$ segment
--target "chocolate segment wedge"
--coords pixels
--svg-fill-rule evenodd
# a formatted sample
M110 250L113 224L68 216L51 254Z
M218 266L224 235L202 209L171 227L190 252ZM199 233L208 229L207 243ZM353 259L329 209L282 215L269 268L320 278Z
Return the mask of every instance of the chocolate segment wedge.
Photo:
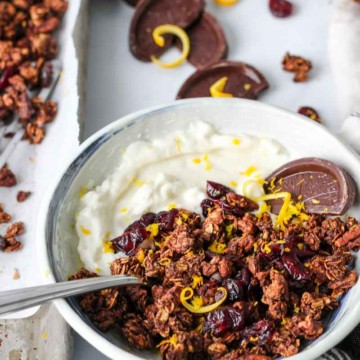
M168 24L176 25L182 28L186 28L199 18L205 6L204 0L141 0L137 5L130 26L130 50L137 59L149 62L152 55L157 57L166 51L172 43L174 37L166 35L165 47L160 47L153 42L152 33L157 26Z
M266 193L276 193L284 191L291 193L293 202L303 202L305 206L305 210L309 213L329 215L343 215L354 204L356 193L356 186L350 175L331 161L313 157L296 160L284 165L271 174L266 180L268 183L264 186ZM282 204L282 200L273 200L268 202L272 207L272 212L278 214Z
M221 26L218 22L216 18L207 12L204 12L197 21L186 30L190 40L190 53L187 60L198 69L202 69L225 58L227 54L227 45L225 35ZM177 46L182 50L181 42L177 41Z
M223 77L228 77L224 92L230 93L235 97L251 99L256 99L259 93L270 86L264 76L255 68L247 64L240 62L222 61L196 72L187 79L180 89L177 95L177 99L193 98L200 97L211 97L210 88L214 83Z

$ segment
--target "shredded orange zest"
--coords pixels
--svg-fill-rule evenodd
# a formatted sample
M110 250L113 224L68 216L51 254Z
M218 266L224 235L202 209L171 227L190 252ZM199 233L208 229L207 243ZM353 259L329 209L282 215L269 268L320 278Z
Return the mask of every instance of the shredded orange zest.
M228 79L228 77L222 77L213 84L211 85L210 89L210 93L212 97L227 98L233 97L233 95L232 94L223 92Z
M176 204L174 203L170 203L168 206L168 210L170 210L176 208Z
M95 269L96 273L101 273L101 268L98 267Z
M192 161L196 164L200 164L202 160L199 158L194 158Z
M284 240L279 240L275 242L278 244L284 244L287 242Z
M86 236L90 235L91 233L91 231L89 229L85 228L82 226L80 226L80 229L82 233Z
M213 243L208 247L208 251L209 250L213 252L221 254L225 251L227 246L226 245L225 243L220 243L215 240L215 241L211 242Z
M145 254L142 248L137 254L136 257L138 261L142 264L145 258Z
M276 221L279 226L283 227L284 223L284 219L290 203L291 201L291 193L289 192L281 192L274 194L270 194L264 195L257 199L259 201L265 201L279 199L284 199L284 201Z
M300 309L299 307L295 306L294 308L294 312L297 313L299 313Z
M237 185L239 184L235 181L230 181L229 185L230 183L230 186L235 187L239 186Z
M192 278L193 280L191 286L192 288L196 288L197 285L203 285L203 277L201 276L193 275Z
M289 322L289 318L283 318L281 322L281 325L285 325Z
M255 342L257 342L259 338L256 336L250 336L249 340L250 338L250 341Z
M121 213L125 213L129 210L127 208L123 208L121 209L120 210Z
M156 347L158 348L165 344L171 344L175 347L176 347L178 343L178 339L176 334L174 334L168 339L166 339L160 342Z
M203 157L203 159L205 163L205 170L211 170L212 166L211 168L211 164L209 160L209 157L206 153Z
M168 34L172 34L176 36L181 40L182 46L182 51L181 55L178 59L174 61L169 63L165 63L161 61L154 56L151 56L151 61L160 66L164 68L173 68L178 66L182 64L186 60L189 55L190 51L190 40L188 35L183 29L178 26L169 24L164 24L166 25L161 25L155 28L152 33L154 42L159 46L162 47L165 45L165 38L161 35Z
M240 145L240 139L238 138L234 138L232 141L233 144L236 145Z
M158 223L153 223L155 224L151 224L146 227L146 229L149 233L150 232L149 238L151 239L155 238L158 234L159 232L159 228L160 224Z
M231 6L237 3L238 0L214 0L217 5L224 6Z
M181 139L179 138L176 139L177 152L180 154L181 152Z
M241 174L246 176L250 176L257 170L256 167L252 166L250 166L243 172L241 172Z
M255 253L257 251L258 247L258 243L254 243L253 246Z
M141 180L134 178L132 179L132 183L136 185L137 187L141 187L143 184L143 182Z
M194 296L194 292L192 288L190 287L186 287L181 291L180 296L180 300L183 306L189 311L197 314L210 312L214 310L218 307L226 300L227 296L227 291L225 288L221 287L217 288L217 291L221 291L224 295L220 300L210 305L204 306L199 306L200 302L195 296L195 306L193 303L189 303L188 300L192 299ZM202 304L202 299L201 302Z
M304 244L300 243L298 243L297 246L300 250L302 250L304 246Z
M232 236L232 232L234 225L235 224L230 224L225 227L226 233L227 238L230 239Z
M88 190L88 186L87 185L83 185L80 190L79 196L81 197L79 198L83 198L86 194Z
M113 245L111 241L105 241L103 245L103 252L106 253L114 253L114 250Z
M274 190L276 185L275 186L276 177L273 177L270 182L269 189L271 192Z

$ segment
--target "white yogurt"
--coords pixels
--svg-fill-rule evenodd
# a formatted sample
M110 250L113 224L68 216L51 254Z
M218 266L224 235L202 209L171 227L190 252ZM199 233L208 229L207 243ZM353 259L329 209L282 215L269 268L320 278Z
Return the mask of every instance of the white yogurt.
M232 188L238 193L242 193L244 183L250 179L264 178L281 165L289 160L288 152L276 141L268 138L251 136L242 134L230 135L219 134L212 125L202 122L194 122L186 131L170 134L166 137L146 142L135 142L126 149L120 164L104 182L93 190L88 192L81 200L80 209L76 221L76 227L79 238L78 251L84 266L89 270L105 275L110 274L109 265L116 258L125 256L121 253L115 254L104 251L104 242L121 234L126 227L146 212L157 212L175 207L183 208L200 213L200 203L205 197L206 180L216 181Z

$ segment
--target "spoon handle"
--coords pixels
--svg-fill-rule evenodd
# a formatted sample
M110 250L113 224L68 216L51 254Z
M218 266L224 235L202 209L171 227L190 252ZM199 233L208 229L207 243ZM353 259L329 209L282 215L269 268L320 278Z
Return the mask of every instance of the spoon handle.
M115 276L97 277L71 281L62 282L51 284L20 289L5 291L0 292L0 316L16 311L21 310L60 298L64 298L98 290L106 288L133 285L142 283L140 279L134 276L119 275Z

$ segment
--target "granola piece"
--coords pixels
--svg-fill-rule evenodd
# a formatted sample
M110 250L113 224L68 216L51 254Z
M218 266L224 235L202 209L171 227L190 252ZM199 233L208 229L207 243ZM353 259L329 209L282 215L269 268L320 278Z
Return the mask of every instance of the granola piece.
M284 328L280 328L280 329L274 332L272 336L271 342L269 344L269 348L272 353L287 357L288 356L295 355L299 350L300 344L300 340L293 336L293 335L288 329Z
M226 278L230 277L234 270L233 263L230 259L226 259L228 258L221 256L217 255L209 262L204 260L201 264L201 268L202 274L209 277L215 273L218 272L220 273L221 277Z
M256 275L260 270L261 266L259 261L255 255L251 255L253 256L248 256L246 259L247 264L248 268L252 275Z
M135 308L142 313L144 313L145 309L149 303L150 298L147 289L140 285L138 286L129 286L125 287L125 294L130 300L132 304L134 304Z
M237 258L241 258L245 256L245 255L253 250L254 244L256 240L254 236L252 235L245 235L241 237L235 237L231 239L229 243L225 252L227 254L231 254L237 257Z
M192 283L194 275L199 276L201 275L201 266L204 256L199 255L195 255L190 252L185 255L181 257L178 261L172 261L169 265L165 266L165 274L163 282L166 286L171 286L177 284L181 284L184 286L188 286Z
M42 141L45 135L45 130L37 125L32 123L28 123L26 126L24 137L24 139L28 139L31 144L40 144Z
M295 73L294 80L296 82L305 82L308 78L308 74L311 69L312 69L312 65L311 61L307 60L306 59L299 56L293 55L289 54L291 53L286 53L282 63L284 71L294 72Z
M323 256L317 255L310 260L309 265L309 269L311 274L315 277L317 284L321 284L328 280L331 281L335 280L339 280L343 278L346 272L346 266L349 261L352 257L350 253L336 253L333 255L327 256Z
M2 204L0 204L0 223L7 223L11 221L11 216L7 213L4 211Z
M299 336L301 336L308 340L314 340L320 336L323 332L324 328L321 322L316 320L310 315L295 315L292 319L292 323L296 328L299 332Z
M238 219L236 225L236 229L241 231L244 235L253 235L255 234L257 229L256 227L257 219L254 215L246 213L242 219Z
M228 192L226 195L226 199L229 204L233 206L236 206L247 211L251 212L252 211L258 210L259 206L257 203L244 196L237 194L233 192Z
M212 360L218 360L224 356L228 353L228 349L226 345L220 342L214 342L207 347L207 352Z
M112 262L110 268L112 276L113 275L134 275L142 277L144 276L144 269L141 265L141 264L136 257L131 257L127 258L121 258L117 259Z
M190 250L194 250L195 242L195 237L191 234L187 225L180 225L175 228L175 229L169 236L166 246L167 247L171 248L175 253L180 254L184 254Z
M202 225L202 227L201 238L206 242L214 241L215 240L219 240L224 233L223 229L224 227L224 217L223 210L220 208L215 208L214 210L210 212L204 221Z
M78 296L80 306L94 324L102 331L107 331L114 327L123 317L128 311L128 305L125 298L120 293L119 288L112 288L106 289L100 291ZM70 280L75 280L87 278L97 277L98 275L83 268L68 279Z
M265 355L253 354L244 354L243 350L239 349L241 350L233 350L224 356L219 359L220 360L270 360L273 358Z
M64 0L43 0L44 4L60 17L64 14L68 7L68 1Z
M337 247L345 247L349 249L357 251L360 247L360 224L356 224L358 225L355 225L351 228L335 241L334 240L334 245Z
M309 231L304 233L304 243L308 245L311 250L318 251L320 247L321 243L321 239L318 233L314 231L314 232Z
M31 51L33 55L34 56L38 57L42 57L48 60L50 60L54 58L57 54L57 44L54 38L49 34L42 33L36 34L34 33L28 36L30 43Z
M332 293L331 296L333 298L337 298L340 296L352 287L354 286L357 280L358 276L356 272L352 270L347 272L345 276L341 279L339 280L335 280L328 283L328 288L334 291Z
M199 332L192 330L194 331L184 332L180 331L175 333L172 338L173 341L169 340L169 341L163 343L160 347L160 352L163 358L169 360L178 360L190 358L205 358L204 352L204 341L202 336Z
M20 202L24 202L31 194L31 192L29 191L19 191L17 194L17 201Z
M142 265L145 270L145 276L148 278L160 278L164 276L165 272L165 266L160 263L159 262L160 258L160 254L158 253L148 253L145 258Z
M278 273L271 269L270 273L270 277L271 283L268 285L263 287L263 295L261 301L265 304L269 305L268 312L268 316L272 319L276 320L280 320L285 317L287 310L287 302L289 298L288 284L283 274Z
M340 237L346 232L346 227L343 221L339 218L331 218L324 220L321 224L322 234L324 242L325 241L330 245L331 245Z
M17 180L13 172L8 168L7 164L4 164L0 170L0 187L11 187L16 185L17 184Z
M131 313L126 315L126 319L121 327L121 331L125 337L129 342L133 346L138 349L150 349L154 347L154 340L149 332L145 329L143 325L143 319L139 314Z
M41 33L47 33L55 31L59 25L60 21L57 17L53 15L49 7L43 4L39 3L31 6L29 10L30 19L34 32Z
M338 306L338 302L328 296L324 294L304 292L301 298L301 312L306 315L310 315L314 320L320 320L322 317L324 312L327 311L336 309Z

